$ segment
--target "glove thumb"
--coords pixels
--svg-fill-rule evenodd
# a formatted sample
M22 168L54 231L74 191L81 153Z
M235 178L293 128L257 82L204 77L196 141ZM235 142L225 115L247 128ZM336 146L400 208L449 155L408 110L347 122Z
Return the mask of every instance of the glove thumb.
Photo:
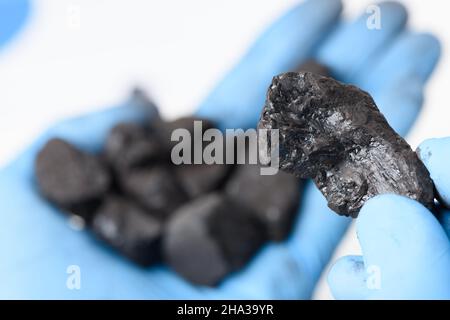
M366 299L370 293L367 281L368 274L362 256L349 255L351 256L345 256L337 260L332 267L327 278L330 289L334 297L339 300L359 300Z
M420 203L398 195L380 195L369 200L362 209L356 223L358 237L364 257L345 257L339 260L333 267L329 275L328 280L332 292L336 298L351 299L377 298L390 299L411 299L450 298L450 243L442 227L434 216L424 207Z

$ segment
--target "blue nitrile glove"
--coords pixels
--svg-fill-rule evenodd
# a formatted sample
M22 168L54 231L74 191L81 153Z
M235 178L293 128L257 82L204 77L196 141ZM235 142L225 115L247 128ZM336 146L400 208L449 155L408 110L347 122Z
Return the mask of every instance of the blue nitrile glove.
M30 4L28 0L0 0L0 46L9 41L17 32L24 24L28 16Z
M418 202L396 195L382 195L369 200L362 209L356 223L358 236L364 256L349 256L339 259L332 268L328 276L328 281L334 296L339 299L450 299L450 234L450 211L443 209L437 214L437 218L427 209ZM418 153L430 172L443 204L450 205L450 171L447 166L450 155L450 138L427 140L420 145ZM442 222L440 226L438 219Z
M0 215L0 298L309 298L321 273L349 223L349 219L337 215L327 208L324 198L311 184L307 187L300 210L299 219L289 240L284 243L267 245L243 270L230 276L216 288L194 287L164 266L143 269L136 267L110 249L100 245L86 232L75 231L68 227L66 218L39 197L33 179L33 163L37 150L51 137L60 136L87 150L96 151L100 149L109 129L119 121L142 121L142 110L129 104L61 123L47 132L12 163L0 172L0 201L2 208ZM382 25L381 30L367 30L366 25L366 13L354 22L336 27L342 6L338 0L313 0L304 2L291 10L266 31L231 73L221 82L200 107L198 114L218 121L222 128L248 127L256 124L272 76L293 69L312 54L336 71L339 78L359 85L372 92L391 123L404 134L420 110L422 89L438 58L440 46L432 36L415 34L405 30L406 14L404 7L394 3L381 3ZM81 273L81 290L71 290L66 287L67 269L71 265L79 266ZM409 79L404 85L402 79Z

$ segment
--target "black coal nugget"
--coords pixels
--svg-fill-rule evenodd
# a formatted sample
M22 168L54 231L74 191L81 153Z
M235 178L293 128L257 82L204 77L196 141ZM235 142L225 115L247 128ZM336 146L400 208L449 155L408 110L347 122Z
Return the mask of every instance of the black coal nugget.
M105 146L105 153L107 158L114 168L121 172L136 167L148 165L163 157L163 150L162 145L156 137L149 134L142 125L134 123L120 123L111 130L107 138Z
M165 260L176 272L192 283L209 286L215 285L227 275L243 266L257 251L262 245L266 239L264 227L248 210L223 196L216 193L211 193L179 208L169 221L163 241L163 252Z
M272 241L282 241L288 236L296 218L299 204L301 187L303 183L302 180L290 174L280 171L273 175L261 175L260 171L261 167L257 165L246 164L237 166L236 170L229 179L225 187L225 191L228 196L237 202L246 206L257 216L266 227L266 231Z
M162 226L160 222L141 209L132 202L122 197L116 196L109 196L105 200L95 215L92 224L92 228L93 232L96 236L115 248L131 260L143 266L147 266L160 261L161 257L161 244Z
M305 72L281 74L275 77L268 91L265 105L260 118L259 128L272 129L279 129L280 168L302 178L313 178L316 184L327 199L329 207L340 214L356 217L364 202L377 194L392 193L403 195L418 201L429 208L433 208L433 183L426 168L404 139L399 136L389 125L369 94L352 85L345 85L333 79Z
M165 219L179 206L187 200L187 196L174 175L166 166L154 166L149 168L141 168L129 171L120 177L121 187L125 193L141 205L152 214L159 218Z
M215 190L220 187L227 177L232 167L231 165L221 164L213 164L209 165L205 164L201 164L197 165L193 164L189 164L185 165L180 165L175 167L174 170L182 186L191 199Z
M202 129L198 132L202 135L207 129L215 128L215 124L211 121L207 119L191 116L187 116L185 117L181 117L172 121L163 121L156 118L151 121L150 128L152 132L159 137L160 141L164 144L166 148L169 152L179 141L171 141L172 133L177 129L184 129L188 131L191 137L192 143L192 151L193 149L193 144L197 141L194 141L194 127L196 122L202 126L197 126ZM199 142L202 143L201 139Z
M108 190L110 185L110 177L108 171L98 157L81 151L74 146L63 140L55 138L48 141L38 154L35 161L35 172L39 189L44 196L65 210L89 220L100 198L104 196Z
M174 170L181 184L191 198L193 198L221 188L234 170L237 157L237 150L236 141L232 144L227 143L224 138L224 144L222 147L222 155L215 154L216 150L211 155L218 158L211 159L211 163L194 164L192 155L191 158L191 164L181 164L175 166ZM228 152L230 152L233 156L233 164L226 164ZM211 142L209 141L202 141L202 155L205 150ZM206 129L211 129L212 123L208 122L207 123Z
M131 93L131 101L130 101L132 106L139 106L143 108L149 114L147 114L151 119L160 118L160 116L158 108L155 103L152 99L144 89L140 87L134 87Z

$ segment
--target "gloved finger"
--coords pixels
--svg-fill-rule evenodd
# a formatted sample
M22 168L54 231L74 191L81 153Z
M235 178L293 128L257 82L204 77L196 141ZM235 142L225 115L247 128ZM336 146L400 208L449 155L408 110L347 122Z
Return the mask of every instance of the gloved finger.
M291 237L288 242L288 247L292 255L300 266L304 273L315 283L319 278L323 269L329 261L337 245L344 234L352 218L340 216L327 207L327 203L325 198L312 182L308 181L301 201L299 217L295 225Z
M29 14L30 8L30 2L27 0L0 0L0 46L10 40L23 25Z
M450 136L445 138L440 138L428 139L421 143L417 149L417 153L427 168L433 181L440 198L440 201L446 206L450 206L450 172L449 168L450 150Z
M264 101L265 93L274 75L291 70L310 55L313 49L335 24L340 14L342 6L340 0L308 0L295 7L284 15L264 32L239 63L235 67L217 86L200 106L198 110L198 115L212 119L219 123L221 128L248 128L256 125Z
M409 131L415 122L421 110L424 101L423 92L423 84L419 78L411 75L410 77L405 76L405 79L401 79L383 92L379 92L373 95L375 102L393 129L402 136L405 136Z
M405 33L397 39L393 45L387 48L386 52L367 74L366 78L361 80L359 84L363 89L369 90L381 111L385 116L390 124L396 131L405 136L415 121L420 111L423 104L423 96L424 86L430 75L434 69L439 59L440 53L440 45L438 40L434 36L426 34Z
M367 273L362 256L344 256L336 261L333 265L328 275L327 279L329 286L334 298L340 300L360 300L368 298L370 292L367 285Z
M441 47L438 39L431 34L421 33L417 33L405 31L392 44L385 48L384 52L380 54L378 59L373 59L373 63L370 67L370 71L364 73L359 84L365 89L370 88L371 93L382 92L396 85L401 79L406 83L409 77L415 77L423 86L435 68L441 53Z
M379 16L381 23L380 29L370 29L368 26L368 19L371 19L370 13L363 13L354 23L343 24L339 30L319 48L317 55L319 61L328 66L333 70L334 77L341 81L349 83L354 83L365 66L371 63L371 59L381 50L404 29L407 19L407 13L405 7L396 2L383 2L376 5L379 9Z
M116 124L120 122L143 122L157 112L155 107L150 104L145 104L140 100L133 97L121 105L63 121L50 128L43 134L15 160L11 164L8 168L18 170L23 174L31 177L33 170L33 164L36 154L49 139L56 137L65 139L84 150L91 152L99 151L103 145L107 135L111 128Z
M441 214L439 218L440 221L450 241L450 211L448 210L444 210Z
M414 298L436 298L445 296L450 297L449 287L450 279L450 243L444 231L435 217L423 205L406 197L395 195L381 195L370 199L363 207L356 222L357 233L364 257L365 267L378 270L379 284L378 288L372 288L372 297L376 297L381 289L384 293L383 297L392 299L399 298L403 299Z

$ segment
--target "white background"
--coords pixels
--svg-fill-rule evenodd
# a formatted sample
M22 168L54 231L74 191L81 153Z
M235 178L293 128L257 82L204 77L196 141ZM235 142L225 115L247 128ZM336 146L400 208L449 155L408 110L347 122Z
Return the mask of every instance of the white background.
M166 116L174 117L182 113L190 113L222 75L236 62L259 32L286 9L298 0L188 0L35 0L28 24L18 38L6 48L0 50L0 166L6 163L48 125L66 117L117 104L125 98L133 85L138 84L149 90ZM408 139L414 148L425 138L450 135L448 120L450 104L448 85L450 73L446 47L450 40L449 6L446 0L404 0L410 11L410 28L435 32L443 43L443 58L427 89L425 109ZM361 252L351 228L335 256ZM350 18L363 11L370 2L363 0L346 0L344 14ZM323 279L316 292L316 298L323 299L332 297ZM78 10L80 26L76 25Z

